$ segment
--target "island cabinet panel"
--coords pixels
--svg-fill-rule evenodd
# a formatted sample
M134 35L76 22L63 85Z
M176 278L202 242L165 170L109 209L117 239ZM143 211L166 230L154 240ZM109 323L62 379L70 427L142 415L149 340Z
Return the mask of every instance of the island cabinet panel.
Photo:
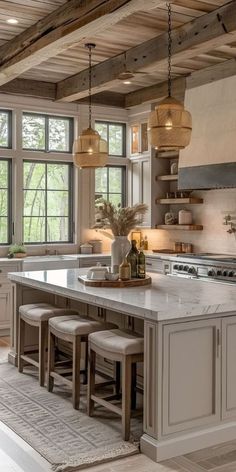
M222 320L222 419L233 418L235 419L236 415L236 316L227 317Z
M164 326L163 377L163 435L207 425L217 422L220 418L220 354L219 345L221 322L215 319L174 324Z
M10 284L1 284L0 287L0 330L9 329L10 325L11 305L11 289Z

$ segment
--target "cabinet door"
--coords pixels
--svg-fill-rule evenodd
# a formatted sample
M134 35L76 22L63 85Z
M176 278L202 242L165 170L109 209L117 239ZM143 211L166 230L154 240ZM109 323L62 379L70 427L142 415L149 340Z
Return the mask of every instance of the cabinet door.
M141 195L142 193L141 199L142 203L146 204L148 206L148 210L144 217L143 226L150 226L151 222L151 195L150 174L150 163L149 158L148 160L142 161L141 182Z
M222 320L222 419L232 418L236 418L236 316L228 317Z
M141 175L140 168L141 170L140 163L141 162L135 161L131 163L131 204L132 206L136 204L141 202L141 192L140 190L141 188L140 173Z
M9 284L6 284L6 286L2 285L0 289L0 330L2 329L6 329L10 327L10 323L11 305L11 292Z
M192 429L196 427L208 425L218 421L220 417L220 351L219 347L220 331L220 320L213 320L208 320L179 323L164 326L163 361L164 361L163 372L163 434L167 434Z

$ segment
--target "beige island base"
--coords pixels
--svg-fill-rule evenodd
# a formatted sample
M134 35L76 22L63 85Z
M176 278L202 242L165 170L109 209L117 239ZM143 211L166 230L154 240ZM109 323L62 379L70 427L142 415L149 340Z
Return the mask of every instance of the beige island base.
M144 365L144 412L143 435L141 439L141 451L157 462L203 448L236 439L236 285L213 283L161 275L152 273L152 285L147 287L127 288L102 288L86 287L78 281L78 275L84 275L84 269L61 269L10 274L14 302L11 327L12 346L9 361L16 364L17 344L18 306L25 303L47 301L63 306L77 307L82 314L88 314L98 319L104 318L114 321L121 327L128 326L144 333L145 342ZM30 350L34 344L34 334L28 330L28 346Z

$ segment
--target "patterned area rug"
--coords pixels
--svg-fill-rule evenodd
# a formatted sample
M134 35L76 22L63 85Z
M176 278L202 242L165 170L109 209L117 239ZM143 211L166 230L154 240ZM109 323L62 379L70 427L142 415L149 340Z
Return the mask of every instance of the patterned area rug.
M81 410L77 411L72 408L70 392L66 387L60 385L60 389L55 385L55 393L49 393L46 389L39 386L37 377L32 370L26 369L27 374L19 374L16 368L8 363L0 365L0 420L27 442L50 463L53 471L58 472L65 472L89 466L134 454L139 452L138 444L142 431L141 417L132 419L131 426L132 432L130 442L124 442L121 438L121 420L111 412L105 410L100 407L95 410L95 416L91 418L85 414L86 402L86 392L85 387L82 388L81 405Z

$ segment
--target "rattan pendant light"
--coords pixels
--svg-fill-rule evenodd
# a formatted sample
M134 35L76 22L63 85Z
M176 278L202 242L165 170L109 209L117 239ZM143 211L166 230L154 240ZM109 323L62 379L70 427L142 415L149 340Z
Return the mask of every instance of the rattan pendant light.
M84 45L89 51L89 127L82 131L81 135L74 141L73 148L73 160L76 167L83 168L92 168L103 167L107 164L108 156L108 150L107 141L101 138L98 132L92 128L92 107L91 84L92 64L91 59L92 49L95 48L95 44L89 43Z
M168 9L168 96L157 106L156 106L154 111L150 113L148 125L149 133L149 139L151 146L163 151L168 150L178 150L187 147L190 142L192 127L192 121L191 114L185 110L183 104L171 96L172 85L171 78L171 55L172 51L171 20L171 6L169 2L167 5Z

